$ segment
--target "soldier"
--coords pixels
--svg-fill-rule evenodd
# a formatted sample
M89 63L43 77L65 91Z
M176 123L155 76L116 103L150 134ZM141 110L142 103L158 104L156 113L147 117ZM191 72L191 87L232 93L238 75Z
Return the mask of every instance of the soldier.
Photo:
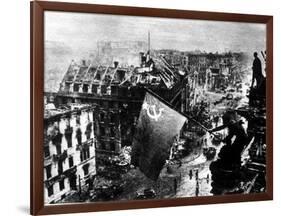
M232 111L227 111L223 116L223 125L213 129L209 132L215 132L226 128L228 129L228 133L227 137L223 140L226 144L221 150L218 156L223 164L227 167L234 167L232 166L240 167L241 163L241 154L244 148L248 143L249 140L245 130L242 125L244 123L240 120L239 120L236 112L231 110ZM234 137L235 135L235 139L233 143L232 144L232 140Z
M197 168L196 172L195 177L196 175L196 181L198 181L199 177L199 170Z
M259 60L258 55L256 51L254 54L254 59L252 68L253 72L252 81L251 87L253 88L254 82L256 79L256 88L259 88L263 81L264 77L262 73L262 65L260 59Z
M196 183L196 187L195 196L198 196L199 194L199 180L197 178Z

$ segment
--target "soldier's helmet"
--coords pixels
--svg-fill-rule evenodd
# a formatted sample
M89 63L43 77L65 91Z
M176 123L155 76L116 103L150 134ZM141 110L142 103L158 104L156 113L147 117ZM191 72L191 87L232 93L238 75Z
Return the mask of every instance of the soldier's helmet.
M239 117L236 111L232 110L227 110L224 114L222 118L223 120L223 124L226 125L230 125L235 123L235 122L239 121Z

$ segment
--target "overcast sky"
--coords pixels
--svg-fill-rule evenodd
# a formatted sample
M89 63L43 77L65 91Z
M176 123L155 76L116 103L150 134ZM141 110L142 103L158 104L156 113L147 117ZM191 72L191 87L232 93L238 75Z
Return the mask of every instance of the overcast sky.
M51 12L45 12L45 40L52 41L63 42L74 50L79 49L83 49L96 50L96 42L101 40L108 41L113 41L136 40L146 41L148 32L150 30L151 40L151 45L153 49L167 49L190 50L200 49L209 52L222 52L226 50L250 52L265 50L266 42L266 28L264 24L254 24L229 22L207 21L179 19L163 18L156 18L129 16L111 15L93 14L66 12Z

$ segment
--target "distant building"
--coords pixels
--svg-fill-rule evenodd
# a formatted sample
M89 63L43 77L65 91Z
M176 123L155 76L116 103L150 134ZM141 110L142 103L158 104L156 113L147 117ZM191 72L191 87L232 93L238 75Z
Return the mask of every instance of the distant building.
M111 65L116 61L120 62L121 66L125 66L125 67L133 65L135 65L135 66L139 64L139 57L138 53L140 52L144 52L146 51L148 46L147 42L143 41L98 41L97 44L97 51L98 55L96 60L99 64L104 65Z
M91 188L93 178L96 173L95 148L94 126L93 121L94 117L93 106L81 105L78 107L72 104L71 109L67 110L59 110L52 107L52 109L45 109L44 124L44 194L46 203L53 203L58 201L68 195L74 190L79 190L86 185Z
M182 69L186 68L188 65L189 61L189 57L185 52L181 52L176 50L162 50L158 51L171 66L175 68Z

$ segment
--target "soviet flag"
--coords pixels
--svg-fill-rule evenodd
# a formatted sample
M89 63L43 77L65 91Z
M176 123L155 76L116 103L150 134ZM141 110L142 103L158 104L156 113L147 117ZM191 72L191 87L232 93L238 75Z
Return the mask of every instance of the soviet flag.
M171 108L159 98L153 94L148 91L145 96L143 104L140 113L133 140L132 149L131 161L133 165L138 166L141 171L149 178L153 180L157 180L160 173L166 161L169 157L171 147L176 136L179 134L182 127L186 120L186 117L185 117L176 111Z

